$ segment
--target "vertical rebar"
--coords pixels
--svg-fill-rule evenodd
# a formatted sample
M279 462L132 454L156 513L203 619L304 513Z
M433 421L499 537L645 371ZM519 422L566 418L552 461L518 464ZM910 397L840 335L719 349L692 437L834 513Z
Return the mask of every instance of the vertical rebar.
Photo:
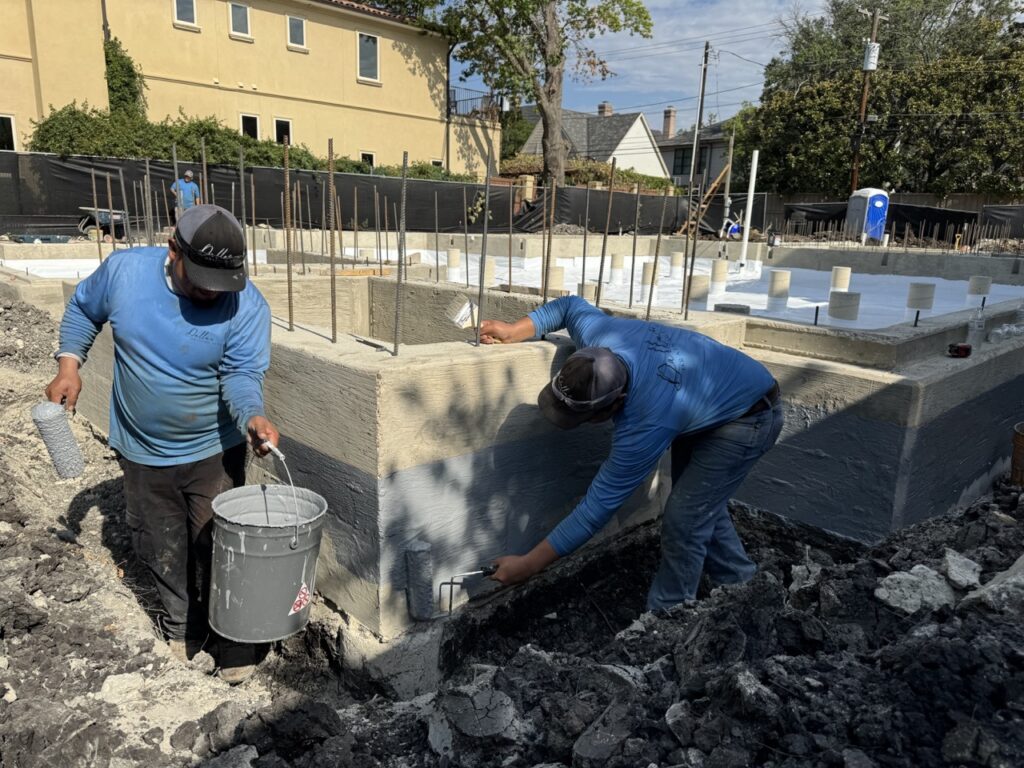
M130 218L124 178L123 168L118 169L120 189L123 207L124 222L125 234L129 247L134 247L135 244L130 223Z
M322 206L320 223L321 237L321 259L323 260L326 254L327 218L327 210L326 206L327 196L327 188L326 181L321 178L321 206Z
M208 176L207 159L205 141L205 137L201 137L201 158L203 182L202 195L202 202L206 203L210 201L208 185ZM286 147L288 142L288 137L286 137Z
M399 207L397 202L392 202L393 220L396 226L396 240L397 262L399 272L404 272L403 246L400 228L399 213Z
M492 144L488 144L487 169L485 178L483 224L480 259L478 263L479 290L478 294L476 326L475 331L476 346L480 346L481 327L485 298L485 278L486 268L489 208L489 203L491 180Z
M331 295L330 299L331 305L331 325L332 343L337 343L337 319L336 296L335 253L335 248L333 232L335 216L333 203L328 214L328 227L332 233L330 240L329 253L330 287ZM328 163L329 193L333 202L335 194L334 172L335 168L333 138L328 139Z
M660 218L655 250L655 264L657 265L660 255L660 250L662 237L662 233L667 206L667 202L669 189L666 187L663 194L663 203ZM649 321L652 305L653 297L657 283L658 271L656 267L652 276L652 282L649 290L645 317L645 321Z
M243 242L245 241L246 215L245 190L244 159L244 151L240 146L238 154L239 158L239 190L240 212L241 213L240 220L243 230ZM234 181L232 183L234 188Z
M152 217L151 185L150 164L149 158L145 158L145 168L144 185L140 190L143 194L143 203L145 211L147 238L150 245L154 245L155 233L154 233Z
M116 229L114 219L114 214L111 177L109 171L106 174L106 185L108 208L108 213L110 220L110 226L112 253L116 248Z
M383 197L384 221L384 242L385 260L389 260L389 251L390 247L389 242L389 226L388 199L386 194Z
M613 156L609 177L608 203L607 208L606 221L603 234L601 255L599 265L599 274L595 297L595 306L600 306L602 294L603 273L606 257L609 230L612 211L612 207L614 192L614 180L616 168L616 160Z
M178 184L179 176L177 155L176 148L176 144L172 144L172 161L174 181L172 189L176 190L174 195L175 201L175 224L181 215L180 196L181 191Z
M306 274L305 257L305 241L302 214L302 199L301 180L297 179L295 183L296 207L296 213L298 224L299 250L302 255L303 267L303 274Z
M94 218L96 233L97 251L99 263L102 263L102 228L99 215L98 200L95 169L91 168L91 174Z
M589 182L585 194L584 232L583 237L581 276L580 280L581 284L586 284L586 262L588 249L589 221L590 194L591 190Z
M134 207L136 217L142 225L143 233L144 231L144 223L142 220L139 204L138 189L137 184L134 180L132 184ZM140 246L141 244L141 237L140 239Z
M335 210L335 228L337 232L338 240L338 254L342 264L344 264L345 254L345 250L343 242L343 237L342 206L339 192L335 196L334 202Z
M293 277L292 270L292 257L290 231L291 216L290 181L289 142L290 138L285 136L283 146L283 155L284 191L282 195L284 209L283 216L283 222L285 233L285 242L287 273L288 325L288 331L294 331ZM204 154L204 171L205 169L205 152Z
M552 193L551 198L550 217L547 236L547 258L545 264L545 273L543 281L544 289L544 295L542 300L542 304L546 304L548 297L550 272L553 259L553 238L555 222L557 195L557 182L552 179L551 186Z
M434 239L435 249L435 283L439 282L439 271L440 267L439 256L439 228L438 193L435 188L434 195Z
M393 355L398 356L401 336L402 308L403 260L405 229L406 194L408 163L408 152L404 150L403 155L400 198L401 206L397 227L398 249L398 265L396 279L395 321Z
M210 181L208 185L210 189L210 203L217 206L215 191L215 184Z
M699 239L699 228L701 216L700 208L697 209L695 221L692 242L692 252L689 259L689 268L687 273L685 259L684 262L684 283L682 293L682 301L683 305L682 310L684 320L688 320L688 301L692 285L692 279L695 268L695 263L697 255L697 246ZM698 181L697 200L702 201L704 193L704 188L707 178L706 172Z
M630 283L628 303L628 307L631 309L633 305L633 301L635 281L635 265L637 254L637 247L639 224L639 219L641 199L640 184L637 183L635 199L635 204L634 223L632 245L632 257L630 275ZM654 269L654 275L656 276L658 269L658 262L655 258ZM649 291L653 293L652 287Z
M508 292L511 294L513 290L513 275L512 271L513 253L513 225L514 209L515 185L509 184L509 222L508 245Z
M374 211L374 221L376 240L376 248L379 271L379 275L383 277L383 262L381 248L381 236L379 216L380 208L380 204L378 188L375 184L373 187Z
M464 251L465 267L466 287L469 288L469 264L470 258L468 224L468 207L466 186L464 184L462 188L463 204L464 246Z
M232 181L230 189L230 212L234 217L235 213L234 205L235 195L236 182Z
M167 185L162 183L160 185L162 195L164 214L164 218L169 227L171 223L171 214L167 198Z
M354 262L357 261L359 254L359 226L358 203L358 186L353 183L353 237L354 243L353 252Z
M253 272L254 276L258 276L258 271L256 250L256 210L255 187L255 172L249 175L251 184L250 189L251 209L252 241L253 257Z
M547 241L548 209L548 188L544 187L542 197L542 220L541 239L540 243L541 247L541 283L540 288L542 294L546 292L546 287L544 284L544 276L546 273L546 252L545 245Z

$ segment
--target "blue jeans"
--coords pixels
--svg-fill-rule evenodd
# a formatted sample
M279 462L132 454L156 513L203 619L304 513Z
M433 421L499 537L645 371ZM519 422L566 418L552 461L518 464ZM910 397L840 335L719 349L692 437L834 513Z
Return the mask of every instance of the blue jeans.
M750 580L756 571L756 566L748 557L732 523L727 507L728 500L740 485L759 458L775 444L784 421L780 402L756 414L742 417L712 430L694 435L682 435L672 443L672 465L673 487L663 514L661 536L662 554L658 569L648 594L647 610L665 609L695 598L702 571L719 584L735 584Z

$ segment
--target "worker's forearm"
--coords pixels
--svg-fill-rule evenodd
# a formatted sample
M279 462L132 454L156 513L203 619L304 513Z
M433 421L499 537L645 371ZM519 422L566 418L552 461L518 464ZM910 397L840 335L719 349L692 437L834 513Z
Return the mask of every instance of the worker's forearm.
M527 560L529 561L531 572L535 573L539 572L560 558L559 556L546 537L530 551L526 556Z
M535 326L531 318L526 316L512 324L512 337L511 341L518 343L534 337L537 335Z

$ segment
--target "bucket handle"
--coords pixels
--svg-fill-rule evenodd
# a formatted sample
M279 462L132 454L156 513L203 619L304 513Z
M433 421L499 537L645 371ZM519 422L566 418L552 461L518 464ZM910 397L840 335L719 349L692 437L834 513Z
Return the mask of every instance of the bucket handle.
M264 440L262 446L267 448L274 456L278 458L285 469L292 492L293 499L294 519L294 524L293 537L289 547L294 550L298 545L298 537L299 519L297 497L294 484L284 454L273 443L268 440Z

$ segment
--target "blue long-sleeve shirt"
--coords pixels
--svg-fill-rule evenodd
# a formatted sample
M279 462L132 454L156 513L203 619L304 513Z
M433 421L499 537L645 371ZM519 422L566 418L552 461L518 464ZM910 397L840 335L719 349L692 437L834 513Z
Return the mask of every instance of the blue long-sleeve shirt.
M250 281L242 292L222 294L211 306L201 306L172 291L165 271L167 248L145 247L116 252L77 287L66 308L61 325L58 355L69 352L85 362L89 349L104 323L110 322L115 350L110 413L110 444L128 459L152 467L178 465L206 458L243 442L249 418L264 414L262 382L270 361L270 311L265 299Z
M594 535L641 484L676 437L718 426L741 416L772 387L773 377L762 364L734 349L694 332L644 321L610 317L580 298L571 295L538 308L529 315L539 335L566 328L577 347L608 347L623 360L629 372L629 384L623 410L616 416L611 452L598 471L581 503L548 535L548 541L561 557L572 552Z

